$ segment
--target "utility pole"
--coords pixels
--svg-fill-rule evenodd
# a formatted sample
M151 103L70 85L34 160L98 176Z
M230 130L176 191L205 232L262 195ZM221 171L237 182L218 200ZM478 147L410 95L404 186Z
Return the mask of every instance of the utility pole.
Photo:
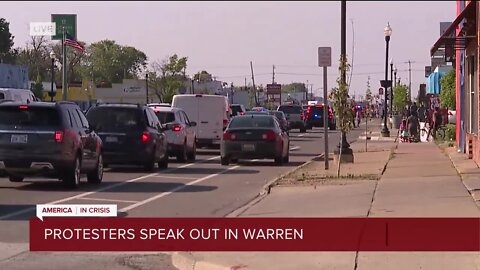
M273 64L272 75L272 84L275 84L275 67Z
M307 100L308 102L308 91L309 85L308 81L309 83L308 79L307 82L305 90L305 100L308 104Z
M247 91L247 79L245 76L245 81L244 85L245 87L245 91Z
M252 61L250 61L251 70L252 80L253 88L255 95L255 102L256 106L259 106L258 98L257 96L257 92L255 84L254 76L253 65Z
M408 101L411 102L411 62L410 60L408 61L409 67L409 81L408 96Z

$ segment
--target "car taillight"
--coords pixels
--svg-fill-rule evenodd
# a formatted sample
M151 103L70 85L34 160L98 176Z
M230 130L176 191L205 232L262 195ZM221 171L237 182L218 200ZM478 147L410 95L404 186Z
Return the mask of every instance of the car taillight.
M26 105L21 105L20 104L19 109L28 109L28 106Z
M175 125L174 125L172 129L174 132L178 132L182 130L182 129L181 125L177 125L179 124Z
M56 131L55 134L55 140L57 143L61 143L63 141L64 133L63 131Z
M145 132L142 133L142 137L141 138L143 143L145 143L149 141L150 139L150 133L145 131Z
M232 133L227 131L228 132L224 132L223 135L223 140L227 141L231 140L235 140L236 139L236 135Z
M245 115L245 112L240 112L240 115Z
M229 121L228 119L224 119L223 122L223 126L226 127L228 125Z
M270 130L271 131L268 131L262 135L262 138L263 140L272 141L276 140L276 136L275 132Z
M304 114L303 111L300 115L301 120L305 119L304 118Z

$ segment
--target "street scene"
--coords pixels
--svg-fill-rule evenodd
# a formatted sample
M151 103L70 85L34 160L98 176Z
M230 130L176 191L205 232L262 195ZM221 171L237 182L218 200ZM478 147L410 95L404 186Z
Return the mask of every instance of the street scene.
M116 213L92 215L99 219L109 216L125 220L137 218L224 218L241 220L247 218L437 218L480 220L480 169L478 76L478 2L461 0L440 2L218 2L91 2L58 2L62 7L49 2L6 2L0 17L0 269L16 270L31 269L183 270L338 269L445 269L480 270L480 249L466 250L453 243L449 250L355 250L286 252L230 251L200 252L193 247L187 251L83 252L47 252L32 249L32 220L39 218L39 205L53 206L84 205L108 206ZM451 226L451 235L461 230L480 245L480 228L472 230ZM46 218L80 216L78 212L70 216L47 212ZM370 10L380 15L373 19ZM19 15L28 6L27 14Z

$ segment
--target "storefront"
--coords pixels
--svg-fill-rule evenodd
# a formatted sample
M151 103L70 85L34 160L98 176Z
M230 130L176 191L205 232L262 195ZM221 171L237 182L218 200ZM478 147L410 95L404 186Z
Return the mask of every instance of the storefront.
M479 128L479 96L478 91L479 87L478 72L479 39L478 38L479 27L477 15L479 6L477 1L467 1L457 0L457 17L433 46L430 53L432 57L439 48L445 48L445 55L447 62L452 62L456 72L456 142L458 147L476 161L480 161L480 144L478 136Z

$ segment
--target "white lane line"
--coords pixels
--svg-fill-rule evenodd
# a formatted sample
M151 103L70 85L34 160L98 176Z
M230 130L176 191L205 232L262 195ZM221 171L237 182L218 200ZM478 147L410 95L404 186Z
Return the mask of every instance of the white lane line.
M184 179L188 180L189 178L190 180L199 179L195 177L187 177L177 176L173 176L161 174L162 175L158 175L152 176L156 178L160 178L177 179Z
M290 150L291 151L300 149L300 146L293 146L295 147L291 147Z
M131 203L137 203L138 201L125 200L109 199L99 198L95 198L81 197L83 198L79 198L79 200L85 200L102 201L118 202Z
M230 167L218 173L212 174L198 179L177 187L172 189L171 190L157 195L144 200L123 208L118 211L120 212L126 212L133 209L141 206L166 196L183 189L187 187L201 182L222 174L228 171L233 170L240 167L240 165Z
M303 137L307 134L299 134L298 137Z
M93 191L89 192L82 193L77 195L54 201L45 203L43 204L56 204L77 199L93 194L118 187L123 185L141 180L150 177L160 174L158 173L153 173L146 175L131 179L112 185L107 186ZM212 160L217 159L221 156L217 156L204 160L194 163L190 163L174 168L168 169L162 172L162 173L175 171L179 169L188 167L192 166L196 164L200 164ZM8 219L9 218L36 210L36 207L31 207L26 209L11 213L6 215L0 216L0 220Z

